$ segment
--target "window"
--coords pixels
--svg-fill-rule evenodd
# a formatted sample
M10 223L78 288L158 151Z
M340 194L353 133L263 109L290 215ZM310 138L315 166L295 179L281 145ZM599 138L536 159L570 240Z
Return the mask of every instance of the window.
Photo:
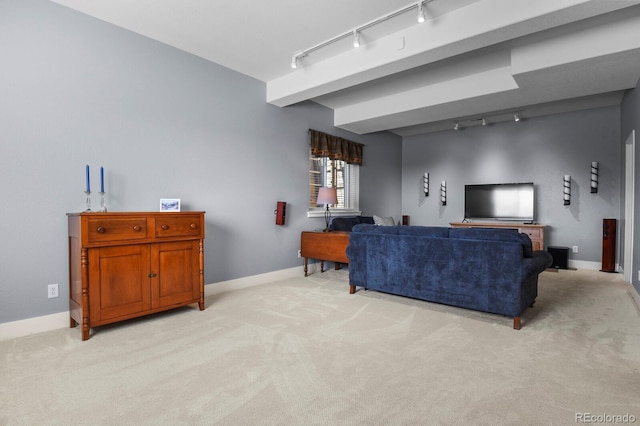
M330 208L333 216L341 216L360 215L359 206L359 167L362 163L363 145L340 137L309 129L310 139L309 180L309 206L308 217L324 217L325 207L317 205L318 192L321 187L329 187L336 188L338 203Z
M359 173L359 166L347 163L341 160L332 160L326 157L320 157L310 154L309 165L309 210L308 217L322 217L324 213L325 207L316 205L318 192L320 187L335 187L337 191L338 205L330 206L333 216L346 215L359 215Z

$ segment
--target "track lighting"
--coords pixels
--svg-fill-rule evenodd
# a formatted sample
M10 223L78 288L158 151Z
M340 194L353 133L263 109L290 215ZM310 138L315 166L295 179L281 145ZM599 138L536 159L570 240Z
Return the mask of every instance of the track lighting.
M360 46L359 37L359 32L356 30L354 30L353 33L354 37L353 46L354 48L358 48Z
M421 0L418 4L418 17L417 19L419 23L421 23L425 22L425 17L423 7L423 3Z
M418 2L414 2L402 8L391 12L376 19L359 26L354 29L338 35L330 39L303 50L296 54L292 60L291 65L292 68L297 68L297 59L301 58L310 53L349 37L354 36L353 47L360 47L359 32L367 29L403 14L417 7L418 9L418 22L425 22L424 4L435 0L423 0Z
M493 114L482 116L461 117L456 121L454 121L453 129L458 130L466 128L469 126L473 127L478 125L487 126L506 121L511 119L507 117L512 117L515 122L520 122L522 118L519 112L502 111L504 112L497 112Z

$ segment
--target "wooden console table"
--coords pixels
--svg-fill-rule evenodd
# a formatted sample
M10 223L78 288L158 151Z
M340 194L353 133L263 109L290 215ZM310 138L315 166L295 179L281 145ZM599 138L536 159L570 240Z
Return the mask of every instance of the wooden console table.
M321 260L321 272L324 272L324 260L336 262L335 268L339 269L341 263L348 264L348 259L345 252L349 242L349 232L335 231L327 232L315 231L305 231L301 233L301 256L304 257L304 267L305 277L308 276L308 258L312 258Z
M204 310L204 254L203 250L204 228L204 212L100 213L88 212L68 215L70 282L70 295L69 306L71 327L81 324L83 341L90 338L90 328L196 303Z
M545 225L537 224L506 223L476 222L452 222L450 224L452 228L473 228L477 227L482 228L498 228L517 229L518 232L527 234L530 238L532 242L532 246L533 250L544 250L544 235Z

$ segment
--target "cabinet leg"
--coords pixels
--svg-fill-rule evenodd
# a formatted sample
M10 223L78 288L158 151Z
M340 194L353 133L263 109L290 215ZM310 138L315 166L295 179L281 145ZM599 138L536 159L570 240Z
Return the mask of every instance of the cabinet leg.
M308 259L306 256L304 259L304 276L307 277L308 275Z
M70 318L70 328L75 328L77 324L77 323L71 316Z
M340 264L342 263L336 262L335 263L335 270L340 270L342 265Z
M199 310L202 311L206 308L205 307L204 301L200 301L198 302L199 308Z
M89 339L90 335L90 329L88 321L88 318L84 319L83 317L82 332L82 340L85 341Z
M321 260L321 273L325 272L324 271L324 260Z

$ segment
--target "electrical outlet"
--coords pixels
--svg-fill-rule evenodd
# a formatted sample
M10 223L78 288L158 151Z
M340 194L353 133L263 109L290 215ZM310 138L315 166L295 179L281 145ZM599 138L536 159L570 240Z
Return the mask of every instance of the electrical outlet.
M48 287L48 298L55 298L59 297L59 290L57 282L56 284L49 284Z
M578 253L578 246L573 246L572 249L573 253Z
M298 259L299 258L303 257L301 255L301 250L298 250L297 255Z

